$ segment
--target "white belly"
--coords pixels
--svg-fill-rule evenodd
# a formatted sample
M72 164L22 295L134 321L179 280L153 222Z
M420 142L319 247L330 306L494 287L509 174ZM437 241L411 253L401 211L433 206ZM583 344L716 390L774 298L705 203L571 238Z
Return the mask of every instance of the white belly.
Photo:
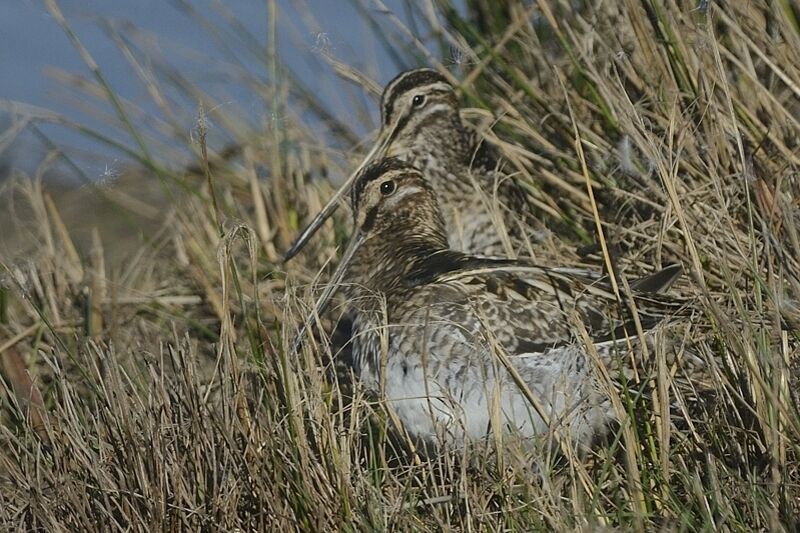
M552 358L538 354L531 356L541 360L532 368L527 368L530 359L515 358L530 394L523 391L498 361L489 374L476 368L463 369L455 365L423 365L420 357L413 364L410 358L391 357L386 363L384 381L384 399L410 437L417 442L437 447L443 444L460 446L469 441L478 441L499 433L529 439L545 434L551 429L580 446L587 445L614 418L609 406L588 384L587 376L576 373L575 368L563 364L565 358L574 357L571 353L552 354ZM377 382L368 377L366 381Z

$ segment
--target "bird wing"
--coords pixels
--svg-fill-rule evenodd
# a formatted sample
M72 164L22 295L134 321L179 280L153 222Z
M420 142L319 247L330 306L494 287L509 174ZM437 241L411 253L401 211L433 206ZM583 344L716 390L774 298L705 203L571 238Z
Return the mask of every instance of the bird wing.
M615 294L610 285L598 276L579 269L560 269L537 266L525 261L471 256L454 252L443 252L435 255L411 271L405 282L419 286L433 284L457 287L465 296L488 330L492 332L509 353L535 352L575 342L572 324L575 314L580 318L594 342L603 342L637 335L636 320L644 330L651 329L666 318L684 313L688 305L687 301L652 292L674 281L676 267L671 267L628 285L651 291L647 292L633 288L627 293Z

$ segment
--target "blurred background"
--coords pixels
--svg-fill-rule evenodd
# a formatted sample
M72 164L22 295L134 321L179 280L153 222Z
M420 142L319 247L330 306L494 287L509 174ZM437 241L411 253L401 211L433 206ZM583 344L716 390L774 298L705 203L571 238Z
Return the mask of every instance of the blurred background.
M22 0L3 4L0 20L0 62L6 71L0 80L0 228L0 260L13 261L28 257L39 238L42 219L15 184L40 178L81 253L87 252L92 231L97 228L112 260L134 247L163 222L165 209L192 185L180 177L201 159L198 140L201 128L210 157L226 164L240 156L244 145L261 145L265 134L302 129L303 139L288 135L279 142L282 153L296 151L300 145L334 165L323 164L320 176L336 184L347 170L346 154L370 137L379 124L378 100L381 86L401 70L442 58L456 71L466 54L443 38L438 19L446 12L463 13L466 5L443 3L435 10L432 4L401 1L294 1L144 0L135 2L96 0ZM270 178L270 165L259 169L260 178Z
M257 129L287 120L286 114L298 114L336 142L338 124L344 125L352 136L361 137L376 127L377 107L366 101L368 95L359 87L336 73L335 62L342 61L381 85L408 64L408 56L398 54L388 45L390 32L401 33L401 27L422 29L415 37L429 47L434 37L421 9L412 9L407 2L331 1L173 0L110 1L104 0L65 0L57 3L67 23L98 66L109 87L125 105L135 128L142 128L166 144L154 143L149 147L179 165L188 161L187 147L175 145L175 129L190 137L201 104L211 117L210 146L233 142L237 133L213 121L215 111L242 119L236 127ZM48 170L60 179L104 181L115 178L131 163L129 154L115 145L131 142L108 118L115 112L100 94L101 89L86 62L44 0L20 0L3 4L0 20L0 62L5 70L0 82L0 159L5 176L13 167L31 174L55 145L76 165L62 161ZM290 107L277 109L267 94L270 83L286 84L291 79ZM453 61L458 62L459 51L452 50Z

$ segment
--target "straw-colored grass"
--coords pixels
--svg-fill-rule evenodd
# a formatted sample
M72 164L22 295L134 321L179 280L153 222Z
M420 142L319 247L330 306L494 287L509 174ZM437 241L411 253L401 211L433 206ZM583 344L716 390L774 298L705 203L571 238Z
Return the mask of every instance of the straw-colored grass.
M355 384L340 383L322 336L331 329L329 316L315 323L317 338L290 356L290 346L350 228L344 209L291 264L281 264L280 253L332 192L325 176L345 176L365 150L356 135L295 79L274 53L274 24L263 51L233 19L207 20L185 8L214 39L236 31L240 54L268 54L269 85L244 77L284 118L254 133L165 65L144 62L135 44L118 34L117 42L163 115L140 125L135 105L119 100L97 66L80 85L88 102L111 102L112 121L132 140L126 145L53 114L25 110L32 129L43 120L79 129L134 159L141 168L125 170L115 183L65 192L40 179L66 157L55 151L36 176L6 181L0 218L3 228L0 273L0 521L10 530L367 530L375 529L654 530L796 530L800 505L800 419L797 412L800 311L800 7L795 0L732 2L590 2L473 0L464 17L441 1L431 10L412 7L417 28L405 28L390 11L363 9L400 58L452 71L461 85L469 119L500 146L530 194L537 215L552 232L542 255L572 261L576 249L597 243L598 225L625 273L633 277L677 260L688 274L673 291L696 300L699 314L687 328L710 367L702 385L688 394L666 366L614 400L629 415L611 440L584 459L544 446L532 458L511 452L495 456L478 449L425 460L413 455L395 434L382 406ZM169 91L207 101L191 140L164 95ZM328 50L321 58L373 96L376 82ZM164 137L198 155L193 170L174 169ZM94 62L52 0L50 8L90 66ZM210 126L240 140L230 149L213 145ZM432 35L440 46L426 49L414 34Z

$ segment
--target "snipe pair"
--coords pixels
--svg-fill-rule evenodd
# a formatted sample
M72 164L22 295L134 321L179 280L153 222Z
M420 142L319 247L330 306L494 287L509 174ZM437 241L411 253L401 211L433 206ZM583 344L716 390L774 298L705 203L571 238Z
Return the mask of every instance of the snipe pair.
M352 344L354 367L364 384L387 402L410 437L429 450L445 443L460 444L507 431L528 438L556 429L582 448L604 433L616 416L598 373L599 366L630 363L629 353L646 340L650 330L682 308L682 304L657 295L680 275L680 267L671 267L633 283L628 294L616 292L595 277L584 277L568 269L540 267L520 260L470 255L466 251L497 251L504 237L494 224L498 211L513 222L524 217L514 214L522 199L510 180L493 183L502 176L490 158L461 125L453 88L439 74L426 70L403 74L388 85L382 101L383 130L378 146L336 196L349 193L355 221L354 233L337 270L316 306L320 313L340 287L354 314ZM336 197L297 242L301 245L336 206ZM499 211L485 202L485 186L502 198ZM472 224L454 224L460 203L471 208L460 215Z
M437 195L444 219L449 244L453 249L476 254L506 256L523 252L528 246L527 240L532 234L531 217L526 195L512 177L503 172L501 160L495 149L462 122L458 98L453 87L442 74L430 69L418 69L401 73L386 85L381 98L381 131L374 147L306 229L300 234L286 255L287 260L296 255L327 218L331 216L344 196L351 190L357 175L372 162L394 156L413 164L424 173Z

